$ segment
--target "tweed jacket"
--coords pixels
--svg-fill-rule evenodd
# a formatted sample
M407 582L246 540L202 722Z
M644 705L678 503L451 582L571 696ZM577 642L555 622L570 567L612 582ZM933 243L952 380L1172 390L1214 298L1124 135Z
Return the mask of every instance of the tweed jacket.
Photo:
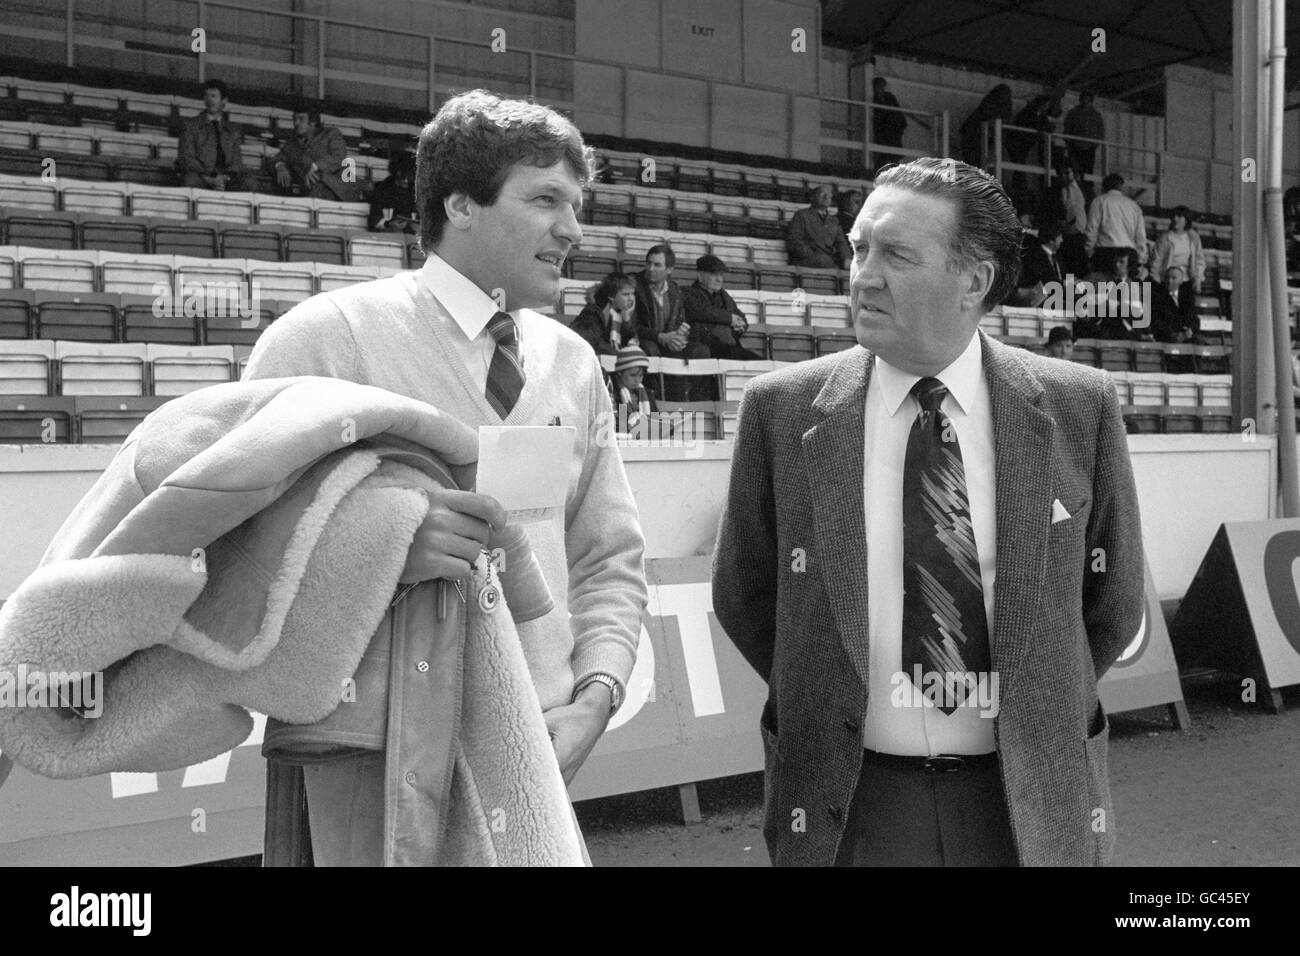
M446 615L437 611L439 582L424 582L393 604L399 576L434 489L472 484L478 439L472 429L430 405L374 387L329 378L289 377L212 386L169 401L137 427L56 535L38 568L0 609L0 671L105 672L101 714L92 720L62 709L0 709L0 745L11 759L47 777L70 778L112 771L161 771L199 763L241 744L253 729L249 709L268 714L268 750L362 746L386 751L384 860L388 864L582 864L583 851L522 647L554 604L520 527L502 531L504 596L494 610L451 597ZM473 596L491 575L485 562L468 580Z
M241 170L243 166L242 151L243 134L242 127L227 120L223 117L219 125L209 120L206 113L201 113L182 122L179 138L175 167L182 176L187 173L208 174ZM219 150L225 160L224 165L218 166Z
M1000 710L995 720L995 738L1017 854L1022 865L1105 863L1113 850L1114 828L1107 773L1108 727L1096 693L1096 682L1137 633L1143 618L1144 567L1136 496L1123 425L1114 391L1102 372L1011 348L980 334L995 435L996 579L991 659L1000 679ZM869 682L864 494L864 413L872 353L859 347L764 375L749 382L742 402L727 499L714 556L712 592L716 615L732 641L770 687L760 723L766 761L764 833L775 865L833 864L862 764L862 732ZM1054 499L1068 511L1070 519L1053 522ZM792 562L794 549L804 549L806 564Z

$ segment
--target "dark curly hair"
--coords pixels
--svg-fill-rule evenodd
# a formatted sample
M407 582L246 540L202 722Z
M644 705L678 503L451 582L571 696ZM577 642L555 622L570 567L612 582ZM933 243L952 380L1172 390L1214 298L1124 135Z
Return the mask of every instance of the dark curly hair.
M601 309L605 308L614 297L624 288L635 288L635 282L632 277L621 272L613 272L604 277L595 289L593 299L596 305Z
M416 207L420 215L422 248L430 252L441 239L447 216L443 201L453 193L462 192L482 206L494 205L512 166L522 163L546 168L563 159L585 188L593 176L593 155L573 122L548 107L518 99L501 98L479 88L448 100L420 133L416 161Z

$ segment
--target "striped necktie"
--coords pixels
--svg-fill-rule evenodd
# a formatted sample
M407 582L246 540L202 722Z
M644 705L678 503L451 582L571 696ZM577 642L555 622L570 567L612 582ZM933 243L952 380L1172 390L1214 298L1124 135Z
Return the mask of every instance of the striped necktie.
M506 312L496 312L487 325L488 331L496 341L496 347L488 371L485 394L489 402L500 417L505 419L517 403L524 385L525 379L514 320Z
M919 664L922 676L936 670L945 681L951 679L955 694L937 703L946 715L966 698L967 684L949 676L973 672L980 680L990 669L988 633L977 549L974 537L961 452L953 425L940 406L948 390L937 378L920 378L911 392L922 406L907 443L903 480L904 576L905 589L902 640L902 668L911 681Z

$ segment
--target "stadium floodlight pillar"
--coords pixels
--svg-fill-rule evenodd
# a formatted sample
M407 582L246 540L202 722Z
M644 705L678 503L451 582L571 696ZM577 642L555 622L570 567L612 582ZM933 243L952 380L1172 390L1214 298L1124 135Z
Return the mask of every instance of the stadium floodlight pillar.
M1268 0L1270 27L1268 64L1269 100L1267 162L1264 166L1266 181L1264 200L1271 301L1276 402L1278 410L1277 429L1282 498L1282 517L1300 517L1300 480L1297 475L1295 419L1291 385L1290 350L1290 323L1285 254L1285 240L1282 201L1284 114L1286 96L1285 73L1285 0Z
M1233 323L1232 380L1232 408L1243 434L1271 434L1276 426L1275 372L1269 316L1271 298L1262 251L1262 224L1258 169L1266 153L1265 142L1267 96L1262 86L1269 28L1266 3L1261 0L1243 0L1233 5L1233 170L1233 205L1232 315Z

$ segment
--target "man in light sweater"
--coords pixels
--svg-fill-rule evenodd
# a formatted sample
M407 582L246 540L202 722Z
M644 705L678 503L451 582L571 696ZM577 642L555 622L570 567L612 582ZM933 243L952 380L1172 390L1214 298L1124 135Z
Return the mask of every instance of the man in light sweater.
M1118 174L1109 174L1103 181L1103 193L1093 200L1089 209L1086 231L1086 253L1092 258L1094 270L1108 271L1112 260L1122 255L1130 255L1130 263L1136 258L1136 264L1145 266L1148 256L1145 222L1141 207L1123 192L1124 178Z
M618 449L598 437L613 411L596 356L582 339L556 321L533 311L557 300L563 260L582 237L578 221L583 189L591 180L591 152L571 122L547 108L474 90L448 101L421 134L417 154L416 186L422 245L430 254L421 269L315 296L278 320L258 339L244 378L321 374L379 387L430 403L470 425L573 425L578 429L564 515L525 527L557 606L543 619L542 638L523 647L565 780L572 780L621 702L634 661L647 596L643 563L644 538ZM306 782L310 825L317 864L369 865L381 858L384 806L382 754L362 753L307 767ZM449 490L432 501L401 580L463 579L473 561L507 519L497 500L467 491Z

